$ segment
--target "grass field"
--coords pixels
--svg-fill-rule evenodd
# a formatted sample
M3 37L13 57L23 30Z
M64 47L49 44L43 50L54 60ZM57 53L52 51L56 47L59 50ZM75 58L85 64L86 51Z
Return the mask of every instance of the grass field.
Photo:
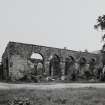
M17 97L22 98L20 99L27 98L33 102L33 105L105 105L105 89L88 88L80 88L76 89L70 88L70 89L48 90L34 90L36 89L32 90L19 89L9 90L0 90L0 105L8 105L8 100L10 101Z

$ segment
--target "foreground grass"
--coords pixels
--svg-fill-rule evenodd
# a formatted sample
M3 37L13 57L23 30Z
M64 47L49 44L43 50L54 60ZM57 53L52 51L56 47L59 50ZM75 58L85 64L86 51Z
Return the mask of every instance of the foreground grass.
M35 104L32 105L105 105L105 89L88 88L80 88L78 89L67 89L51 90L27 90L23 89L15 90L0 90L0 105L8 105L8 100L12 100L15 98L13 97L28 98Z

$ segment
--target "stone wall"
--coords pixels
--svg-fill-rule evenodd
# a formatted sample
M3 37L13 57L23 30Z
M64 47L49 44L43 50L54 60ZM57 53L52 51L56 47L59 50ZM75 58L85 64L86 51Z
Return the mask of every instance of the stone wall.
M73 56L77 59L81 56L85 56L87 60L88 60L93 57L97 59L100 57L96 54L89 53L85 52L74 51L65 49L62 49L50 47L35 45L30 44L18 43L14 42L10 42L8 45L7 51L9 54L9 56L11 56L15 54L22 56L24 58L30 58L30 57L32 53L33 52L41 54L41 56L45 59L43 60L48 61L50 56L54 54L56 54L60 57L61 61L65 61L65 58L69 56L67 55L71 55Z
M13 55L10 60L10 66L9 71L9 75L12 81L21 79L22 78L26 75L30 74L31 70L31 69L28 64L27 61L27 59L23 59L20 55Z
M33 52L36 53L40 54L43 58L43 65L46 73L50 72L49 71L49 59L52 55L57 54L59 57L62 65L61 66L62 71L64 72L64 66L65 58L69 56L68 55L72 56L76 59L78 59L83 56L87 59L88 62L91 58L95 58L98 64L100 56L96 54L89 53L83 52L74 51L65 49L62 49L50 47L36 45L20 43L13 42L9 42L9 44L8 44L4 53L2 57L3 67L4 75L5 79L9 78L10 76L13 80L14 78L17 79L22 78L25 73L30 73L31 68L33 65L32 63L30 67L27 62L30 62L31 63L29 59L30 59L31 55ZM7 66L6 62L7 64L6 59L8 59L8 64ZM8 71L7 69L8 67Z

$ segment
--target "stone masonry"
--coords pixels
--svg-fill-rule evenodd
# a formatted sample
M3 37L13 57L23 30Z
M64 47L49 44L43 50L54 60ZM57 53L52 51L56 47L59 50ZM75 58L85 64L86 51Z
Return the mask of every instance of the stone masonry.
M62 49L50 47L43 46L30 44L21 43L13 42L9 42L2 57L3 71L3 79L8 80L10 77L13 80L17 79L22 77L26 74L30 75L30 71L31 73L35 66L30 60L30 58L33 52L36 53L40 54L41 55L43 59L42 61L44 72L49 73L49 61L50 57L54 55L55 53L60 59L61 68L62 72L64 70L64 66L65 58L69 56L69 55L74 57L75 59L79 59L81 57L85 57L88 62L91 58L95 58L96 59L96 63L99 63L99 59L101 57L97 54L94 54L86 52L74 51L66 49Z

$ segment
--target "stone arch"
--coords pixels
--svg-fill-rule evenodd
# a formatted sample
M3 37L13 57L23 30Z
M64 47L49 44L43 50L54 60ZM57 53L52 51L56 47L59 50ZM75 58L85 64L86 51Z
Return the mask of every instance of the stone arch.
M75 59L74 56L70 55L68 55L65 59L65 75L69 74L68 73L68 71L71 65L73 65L75 63Z
M53 54L50 60L49 69L49 75L52 76L58 76L58 78L61 74L60 67L60 58L57 54Z
M44 58L42 54L37 52L32 52L30 56L30 60L34 66L33 67L35 71L36 76L37 75L42 75L45 70L44 65Z
M71 58L71 59L74 63L75 61L76 60L74 56L70 55L67 57Z
M44 58L42 54L36 52L32 52L31 56L29 57L32 59L38 59L43 60Z
M86 57L83 56L79 58L79 64L82 65L87 63L87 61Z
M91 58L89 61L89 69L92 76L93 76L96 68L95 65L96 67L96 59L95 58Z
M81 58L80 56L79 63L79 78L84 79L89 79L90 75L89 69L89 65L87 61L86 57L82 56Z
M90 64L95 64L96 63L96 59L92 57L89 62L89 64L92 63Z

